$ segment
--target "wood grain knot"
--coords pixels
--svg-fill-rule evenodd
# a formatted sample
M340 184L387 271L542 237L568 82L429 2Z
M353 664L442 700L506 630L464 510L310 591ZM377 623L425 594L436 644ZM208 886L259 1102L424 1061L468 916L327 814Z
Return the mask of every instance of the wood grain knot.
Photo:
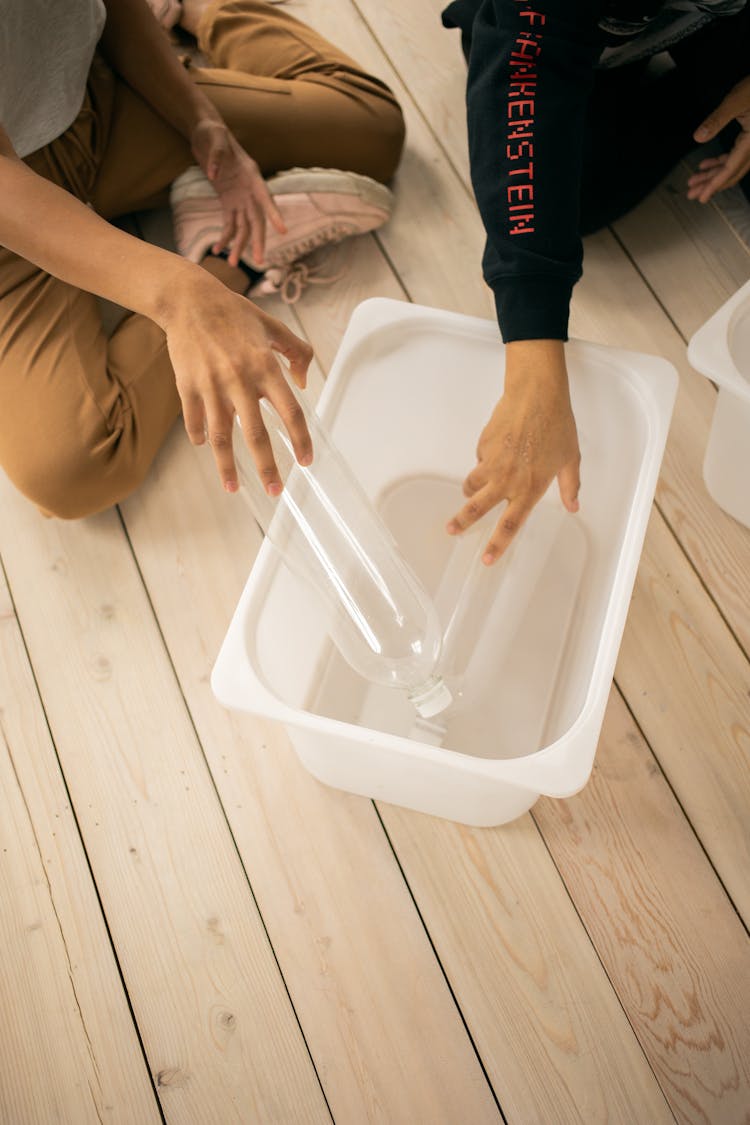
M178 1067L167 1067L157 1072L156 1077L157 1086L162 1087L179 1088L183 1087L187 1084L189 1076Z

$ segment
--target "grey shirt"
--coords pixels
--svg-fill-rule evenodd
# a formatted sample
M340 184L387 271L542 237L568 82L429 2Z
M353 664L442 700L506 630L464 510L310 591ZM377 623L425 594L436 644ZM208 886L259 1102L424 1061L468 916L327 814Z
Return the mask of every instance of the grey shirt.
M0 121L19 156L25 156L60 136L74 121L82 105L89 70L97 43L102 33L106 16L103 0L0 0Z

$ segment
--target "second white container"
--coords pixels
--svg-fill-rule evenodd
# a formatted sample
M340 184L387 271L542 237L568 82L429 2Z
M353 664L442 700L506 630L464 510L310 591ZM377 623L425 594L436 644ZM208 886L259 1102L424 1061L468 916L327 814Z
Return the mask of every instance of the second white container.
M705 484L710 495L725 511L750 528L750 282L748 282L701 327L688 344L688 359L693 367L718 385L718 394L704 459L703 472Z
M590 774L659 470L677 387L675 368L655 357L573 342L567 350L573 402L583 458L580 514L564 513L554 484L505 558L479 576L463 629L450 655L462 677L464 696L435 737L414 723L414 709L400 693L365 682L342 659L327 636L325 617L267 541L260 550L211 676L214 691L223 704L283 722L302 762L317 778L335 787L473 825L498 825L523 813L542 794L568 796L582 787ZM377 298L355 309L319 404L320 415L428 591L449 614L461 576L474 549L444 533L445 522L462 504L461 481L474 463L476 440L502 390L504 353L495 323Z

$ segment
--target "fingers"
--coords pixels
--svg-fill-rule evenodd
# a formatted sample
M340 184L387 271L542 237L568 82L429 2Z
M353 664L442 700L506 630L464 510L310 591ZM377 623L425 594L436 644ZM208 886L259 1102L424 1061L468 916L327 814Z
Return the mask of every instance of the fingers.
M468 501L445 527L449 534L459 534L477 522L504 499L505 486L486 481L486 469L479 465L464 480L463 491ZM527 491L508 502L507 506L498 520L495 530L485 548L482 561L487 565L494 563L506 550L541 497L542 492ZM580 510L578 496L580 489L580 454L578 454L559 471L557 478L561 499L566 509L573 514Z
M697 179L692 183L688 185L687 198L704 204L708 202L718 189L716 183L716 177L714 173L710 173Z
M504 553L523 524L534 505L534 501L524 499L508 503L499 518L494 531L485 547L482 560L485 565L491 565ZM449 534L457 534L477 522L499 502L497 490L488 485L473 494L467 503L448 523L447 530Z
M242 422L242 432L253 459L257 473L268 495L276 496L281 493L283 486L278 468L276 464L270 439L263 420L258 400L249 395L240 415Z
M699 172L689 178L688 185L688 198L706 203L718 192L737 183L750 168L750 78L746 78L733 87L714 112L707 117L695 131L694 139L701 144L714 138L733 120L737 120L742 130L729 154L701 162Z
M559 473L557 478L560 495L563 504L568 511L574 513L579 510L578 496L580 489L580 455L577 458L566 465Z
M268 224L281 234L288 230L256 162L223 134L216 146L209 152L205 162L208 177L212 182L222 204L224 219L222 231L213 248L215 254L230 246L228 259L233 266L237 265L247 246L251 245L252 263L259 268L263 267Z
M307 425L303 409L284 378L281 375L275 388L268 396L269 400L275 408L285 426L291 440L295 456L300 465L307 466L311 464L313 459L313 449L312 440Z
M223 486L227 492L235 492L238 488L237 473L233 453L232 438L234 411L218 399L213 397L205 401L206 426L208 439Z
M306 387L308 367L313 357L313 350L307 342L301 339L280 322L273 322L269 327L269 345L289 362L290 372L296 385L302 389Z
M467 497L471 497L486 483L485 476L481 469L477 466L465 479L462 488L463 493Z
M208 440L224 490L235 493L239 486L233 443L235 412L242 418L242 432L259 476L268 494L274 496L281 492L283 486L268 433L262 418L258 397L262 386L280 380L292 399L291 391L278 370L278 364L269 353L265 378L256 366L257 386L251 386L239 373L231 378L213 379L210 389L201 397L197 392L183 398L183 413L187 432L193 445L202 445ZM274 393L294 429L293 444L300 454L311 453L312 446L299 403L294 402L297 412L274 385Z
M726 98L717 109L698 126L693 135L695 141L699 143L704 143L714 138L733 118L733 114L727 114L726 109Z
M230 249L228 260L236 268L243 253L250 243L253 263L259 267L264 263L267 228L267 219L281 233L285 233L287 229L280 214L263 183L262 198L249 197L243 208L225 213L223 228L219 237L212 247L212 253L217 254L229 245Z
M250 238L251 230L246 213L240 212L235 214L234 231L234 235L232 239L228 259L230 265L237 267L241 256Z
M258 310L252 303L231 295L219 304L224 318L219 339L214 331L215 319L209 319L210 331L201 333L200 317L172 327L168 336L168 345L175 372L176 384L181 398L185 428L192 444L199 446L208 441L224 488L233 493L239 486L232 442L236 415L241 418L243 435L266 493L276 497L284 486L274 454L276 432L301 465L309 465L313 458L313 444L303 405L297 400L281 361L285 356L298 384L304 386L307 369L313 355L311 347L280 322ZM266 425L260 403L265 397L278 414L275 428ZM286 471L286 456L281 467Z
M491 565L503 555L525 522L534 505L526 502L509 503L496 525L494 531L485 548L482 560L485 565Z
M449 534L454 535L466 530L484 516L487 512L504 498L500 490L487 485L471 495L467 502L452 518L447 524L446 529Z
M260 266L264 261L266 237L266 222L264 213L257 201L253 199L250 204L252 211L252 254L254 263Z
M718 172L726 163L727 155L703 160L699 166L699 171L691 175L688 180L687 199L699 199L702 193L711 182Z
M212 246L212 253L217 254L229 246L228 263L236 268L246 248L250 244L253 264L260 266L263 262L265 250L266 228L265 218L261 208L255 201L252 200L242 209L225 212L223 226L219 236Z
M205 412L202 398L197 394L182 398L182 408L184 424L189 440L193 445L200 446L204 444L206 439L206 427Z
M694 139L699 143L703 143L714 138L727 124L740 115L746 113L750 110L750 100L747 80L743 80L730 91L715 110L698 126L694 133Z
M282 234L287 233L287 227L277 206L273 197L267 187L265 181L261 180L259 185L255 193L256 200L260 207L262 213L278 233Z
M243 435L252 455L259 476L268 494L274 496L282 492L283 484L274 455L273 448L260 406L260 398L265 397L275 409L288 434L294 455L301 466L311 465L313 458L313 444L302 406L295 396L280 367L278 358L269 352L264 373L256 369L255 386L248 386L244 381L233 389L232 398L242 423Z
M288 228L281 214L269 193L268 198L268 203L264 208L265 215L269 220L278 233L283 234L287 233Z
M735 185L750 169L750 142L741 137L729 153L711 160L702 161L701 170L689 178L687 195L689 199L695 199L702 203L706 203L718 192Z
M264 262L267 231L267 221L280 233L286 233L287 228L277 207L264 181L260 177L247 206L247 214L250 218L253 263L259 266Z

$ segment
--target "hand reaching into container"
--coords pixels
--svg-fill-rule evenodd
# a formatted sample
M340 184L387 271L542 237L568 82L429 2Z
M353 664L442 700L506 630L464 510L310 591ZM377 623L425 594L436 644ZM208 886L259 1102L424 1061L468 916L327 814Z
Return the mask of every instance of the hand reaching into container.
M701 161L698 172L688 179L688 197L705 204L718 192L736 184L750 171L750 77L746 77L734 87L710 116L699 126L694 135L696 141L703 143L715 138L724 127L734 120L740 125L740 131L730 152Z
M284 487L260 410L260 398L266 398L274 406L289 434L296 458L302 465L312 462L312 442L302 410L293 393L279 363L279 354L287 360L291 377L300 389L304 388L313 350L280 322L264 313L247 299L230 292L202 271L198 271L197 294L186 293L173 302L171 313L162 322L181 400L185 425L190 441L197 446L209 442L225 491L236 492L239 486L233 450L234 417L237 413L257 471L267 493L275 497Z
M514 341L506 346L506 373L504 394L480 436L477 448L477 464L465 479L463 490L469 500L447 525L449 534L456 534L471 526L501 501L507 503L486 546L483 561L489 566L503 554L553 479L557 477L562 502L570 513L578 511L580 453L575 422L572 411L562 342L554 340Z

